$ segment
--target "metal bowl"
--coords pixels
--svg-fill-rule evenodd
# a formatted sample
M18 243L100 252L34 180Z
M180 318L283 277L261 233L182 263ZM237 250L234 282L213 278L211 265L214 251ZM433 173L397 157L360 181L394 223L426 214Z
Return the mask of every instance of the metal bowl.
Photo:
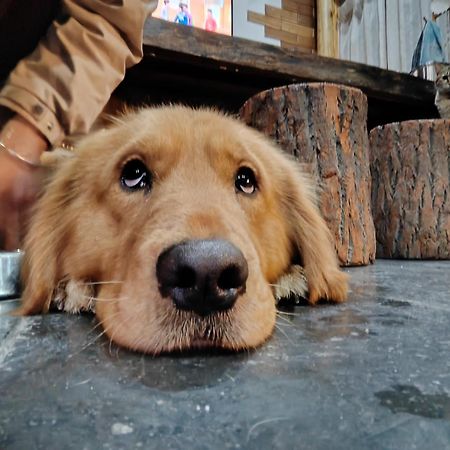
M20 265L23 254L24 253L19 251L13 252L0 252L0 299L16 298L20 296Z

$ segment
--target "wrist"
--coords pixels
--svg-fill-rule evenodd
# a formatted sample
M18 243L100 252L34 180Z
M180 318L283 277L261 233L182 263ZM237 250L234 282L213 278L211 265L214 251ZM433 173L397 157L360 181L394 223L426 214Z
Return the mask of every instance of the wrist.
M41 134L39 130L20 116L15 115L5 123L0 132L0 141L7 147L13 150L16 154L21 156L22 158L35 164L39 163L41 154L48 149L48 143L45 137Z

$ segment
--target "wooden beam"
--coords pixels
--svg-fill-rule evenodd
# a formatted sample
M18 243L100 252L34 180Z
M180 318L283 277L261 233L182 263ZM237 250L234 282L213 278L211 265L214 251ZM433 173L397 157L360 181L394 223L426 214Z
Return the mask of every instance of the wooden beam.
M292 52L275 46L209 32L192 27L182 26L151 17L146 23L144 33L144 61L163 58L169 58L172 64L186 62L197 65L200 73L207 67L215 67L219 72L238 73L252 73L255 78L277 78L286 82L319 81L348 85L362 89L368 96L404 104L423 105L434 100L434 83L405 74L390 71L349 61L339 61L314 55Z
M335 58L339 58L339 32L338 28L339 20L339 10L335 0L316 0L317 18L317 51L319 55Z
M348 85L360 88L369 98L369 127L402 120L437 117L434 101L434 83L405 74L347 61L338 60L234 37L225 36L192 27L183 26L152 18L147 21L144 34L144 57L142 62L129 70L117 94L129 103L138 105L182 102L193 106L208 105L236 113L248 98L260 91L279 86L306 81L320 81Z

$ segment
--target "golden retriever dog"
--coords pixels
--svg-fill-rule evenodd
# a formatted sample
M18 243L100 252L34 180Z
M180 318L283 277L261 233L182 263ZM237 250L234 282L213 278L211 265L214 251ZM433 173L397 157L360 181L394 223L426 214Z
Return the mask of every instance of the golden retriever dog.
M121 346L150 354L195 348L251 349L265 342L273 332L276 316L275 288L290 291L306 277L308 301L314 305L320 298L339 303L347 296L347 277L339 268L332 239L316 205L313 186L299 166L262 135L232 118L213 111L175 106L140 110L118 118L110 128L98 131L82 140L73 153L57 159L56 167L37 206L26 241L22 279L25 286L20 314L47 312L52 306L72 312L92 310L109 338ZM293 264L301 264L301 272Z

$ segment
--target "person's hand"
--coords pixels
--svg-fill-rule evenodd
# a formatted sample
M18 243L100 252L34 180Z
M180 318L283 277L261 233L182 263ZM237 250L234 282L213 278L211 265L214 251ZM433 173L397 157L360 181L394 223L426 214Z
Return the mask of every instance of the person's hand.
M0 250L11 251L20 248L21 243L24 235L30 207L35 200L39 190L38 169L31 166L16 158L0 148ZM14 116L5 125L0 132L0 141L5 145L30 161L38 164L41 153L47 149L48 143L41 133L29 123L19 116Z

